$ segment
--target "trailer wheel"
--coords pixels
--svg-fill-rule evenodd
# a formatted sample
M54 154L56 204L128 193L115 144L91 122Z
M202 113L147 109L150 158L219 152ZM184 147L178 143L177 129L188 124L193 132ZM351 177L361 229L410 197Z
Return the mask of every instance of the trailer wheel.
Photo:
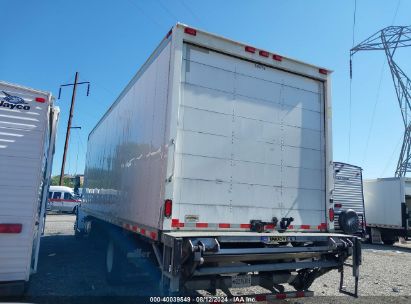
M119 285L123 283L123 276L127 260L125 255L112 239L107 242L106 259L106 278L107 282L111 285Z

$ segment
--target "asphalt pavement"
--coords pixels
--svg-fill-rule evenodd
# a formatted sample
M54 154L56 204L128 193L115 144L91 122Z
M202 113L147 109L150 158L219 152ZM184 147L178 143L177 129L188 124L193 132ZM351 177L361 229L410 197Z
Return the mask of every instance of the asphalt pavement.
M117 304L121 302L134 303L150 302L150 298L146 297L148 290L152 290L153 282L143 281L132 282L131 284L119 286L111 286L107 284L104 273L105 249L86 239L75 239L73 228L75 216L63 214L52 214L47 216L45 232L41 242L38 270L32 277L23 302L42 303L69 303L80 302L87 303L98 302L113 303ZM316 295L312 298L282 301L287 303L411 303L411 244L390 246L364 244L363 249L363 263L361 267L360 286L360 298L356 299L338 293L338 283L339 275L337 271L332 271L316 280L310 289ZM258 288L250 288L243 290L235 290L233 294L249 294L258 290ZM349 275L349 269L347 269L348 278L347 283L347 288L352 288L353 282Z

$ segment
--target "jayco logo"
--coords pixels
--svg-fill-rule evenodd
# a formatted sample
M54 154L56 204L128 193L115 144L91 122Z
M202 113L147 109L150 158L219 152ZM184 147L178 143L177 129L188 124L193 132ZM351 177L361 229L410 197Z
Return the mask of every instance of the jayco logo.
M27 105L27 102L24 101L23 98L16 96L11 95L5 92L6 91L1 91L6 95L0 101L0 106L12 109L27 110L25 111L30 110L30 106Z

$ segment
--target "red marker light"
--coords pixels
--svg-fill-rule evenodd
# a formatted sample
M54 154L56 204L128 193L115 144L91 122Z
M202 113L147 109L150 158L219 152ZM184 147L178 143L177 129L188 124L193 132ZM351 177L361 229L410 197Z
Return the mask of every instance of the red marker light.
M195 29L186 27L184 30L185 33L191 35L196 36L196 31Z
M43 103L47 100L44 98L40 97L36 97L35 100L37 102Z
M334 207L337 208L341 208L342 206L342 204L338 203L334 204Z
M269 53L266 51L260 50L259 53L260 56L265 57L269 57Z
M273 54L272 58L277 61L282 61L282 56L274 54Z
M256 49L253 47L249 46L245 46L245 50L246 52L255 53Z
M325 69L321 69L320 67L319 72L321 74L327 75L328 73L329 72Z

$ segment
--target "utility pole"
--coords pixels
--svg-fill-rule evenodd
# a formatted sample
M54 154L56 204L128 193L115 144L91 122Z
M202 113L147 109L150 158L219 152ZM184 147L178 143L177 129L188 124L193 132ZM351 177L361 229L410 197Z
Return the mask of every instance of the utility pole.
M60 176L59 183L61 185L63 185L64 172L67 152L69 141L71 125L73 116L76 94L77 86L82 84L86 84L88 85L87 90L87 96L89 96L90 82L78 82L79 73L77 72L76 71L74 83L70 84L64 84L60 86L58 99L60 99L62 86L63 87L69 86L73 86L72 96L71 101L70 110L67 127L63 157Z

